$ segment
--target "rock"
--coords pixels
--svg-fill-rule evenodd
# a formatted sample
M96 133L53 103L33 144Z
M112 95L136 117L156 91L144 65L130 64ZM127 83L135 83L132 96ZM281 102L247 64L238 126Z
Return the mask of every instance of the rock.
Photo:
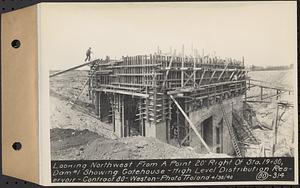
M75 154L76 156L80 156L80 151L79 150L75 150Z
M274 156L277 157L292 157L292 154L289 148L283 147L285 148L281 148L275 151Z

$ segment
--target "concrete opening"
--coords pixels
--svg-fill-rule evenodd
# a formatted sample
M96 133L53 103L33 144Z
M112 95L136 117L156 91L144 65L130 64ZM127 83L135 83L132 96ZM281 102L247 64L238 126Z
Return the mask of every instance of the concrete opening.
M219 122L217 127L216 128L216 152L218 153L222 153L223 151L223 117L220 122Z
M201 124L202 136L204 140L209 147L213 146L213 121L212 116L204 120Z
M143 135L143 126L141 121L138 117L137 114L139 114L138 103L138 99L131 96L124 96L124 137L133 136Z
M101 92L100 97L100 105L102 105L102 107L100 107L100 115L101 115L100 117L103 122L106 122L111 123L112 119L111 114L111 110L112 112L111 106L109 100L109 98L107 94Z
M96 99L95 97L96 114L101 121L105 122L110 123L112 122L112 118L111 113L112 115L112 110L110 102L108 95L108 94L101 92L97 92L95 93Z

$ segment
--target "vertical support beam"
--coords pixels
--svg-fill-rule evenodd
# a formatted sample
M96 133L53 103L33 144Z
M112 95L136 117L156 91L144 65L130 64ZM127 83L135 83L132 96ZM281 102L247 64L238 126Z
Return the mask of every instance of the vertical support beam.
M157 104L156 106L157 98L157 94L156 79L156 71L154 71L153 87L153 108L154 120L154 124L158 123L157 122Z
M245 93L244 101L247 102L247 90L246 88Z
M248 86L250 92L251 87L250 82L250 78L248 81Z
M119 94L115 94L114 97L114 101L115 105L114 110L114 132L117 136L121 138L123 136L122 131L122 116L121 101L120 96Z
M263 99L263 87L260 87L260 98L262 102Z
M115 94L113 94L112 99L111 107L112 113L112 119L113 131L115 132L116 131L115 122L115 118L116 114L115 116L116 112L115 114L116 107L115 102Z
M165 77L163 83L163 88L164 88L168 78L169 72L171 68L174 57L176 54L176 50L174 50L174 54L172 56L168 66L167 71L165 75Z
M139 114L139 124L140 128L139 126L140 135L143 136L144 136L143 133L144 132L143 127L143 122L144 118L143 120L142 107L142 98L139 98L138 106Z
M184 111L179 104L171 94L170 96L171 98L176 105L177 107L183 115L188 122L191 127L199 139L200 141L204 146L208 152L209 153L211 153L211 150L210 149L202 137L197 130L197 129L193 123L188 117Z
M193 55L193 59L192 57L193 61L194 69L193 75L194 74L193 86L196 87L196 60L194 56L194 53ZM193 54L193 51L192 52Z
M95 102L95 113L100 120L100 92L96 91L95 92L96 97Z
M182 62L181 77L181 87L185 86L184 85L184 63L185 59L184 54L184 44L182 47Z
M279 106L277 103L276 114L275 118L274 131L274 138L272 152L273 158L274 156L277 143L277 139L278 127L278 118Z
M120 96L119 99L120 97L120 102L121 116L121 137L124 137L125 135L125 125L124 127L125 123L124 112L125 111L124 108L124 99L123 95L118 95Z

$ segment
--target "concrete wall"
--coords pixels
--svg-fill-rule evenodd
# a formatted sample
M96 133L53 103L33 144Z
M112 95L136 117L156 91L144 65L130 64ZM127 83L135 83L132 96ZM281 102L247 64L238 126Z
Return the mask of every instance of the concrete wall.
M164 142L167 142L167 129L166 122L164 121L162 122L156 123L156 124L145 122L145 137L153 137L158 139Z
M114 132L116 136L121 137L122 137L122 128L123 128L122 124L121 113L117 110L115 110L114 115L115 115L114 124Z
M156 138L156 128L155 124L149 122L145 122L145 137L152 137Z
M220 104L216 104L211 106L200 109L189 113L189 117L193 123L194 123L197 128L198 132L201 134L202 130L200 129L202 128L201 123L206 119L210 117L212 117L213 133L212 131L213 141L213 145L211 146L210 147L213 152L216 152L217 145L216 140L217 135L216 134L216 127L220 127L220 123L223 118L223 125L220 130L222 131L221 146L222 147L221 151L222 153L226 153L231 155L234 154L234 150L232 144L231 138L229 134L227 124L226 126L225 122L221 109ZM242 110L242 96L238 97L236 97L232 99L228 99L223 101L223 105L227 115L228 122L232 123L232 108L239 110ZM206 151L204 147L202 145L199 139L196 135L193 130L189 130L191 131L191 141L190 146L192 146L197 152L201 153L205 153Z
M163 121L156 124L156 138L162 141L167 143L168 142L167 139L167 128L166 123L167 122Z
M123 124L124 126L124 106L123 108L124 103L122 102L122 98L118 95L116 95L114 101L115 99L115 105L118 107L114 109L114 131L115 135L119 137L123 137L124 128Z

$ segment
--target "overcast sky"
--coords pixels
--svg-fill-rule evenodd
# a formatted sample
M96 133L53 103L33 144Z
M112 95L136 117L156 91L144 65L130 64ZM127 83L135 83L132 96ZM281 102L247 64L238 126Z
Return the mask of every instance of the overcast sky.
M118 58L128 55L143 55L157 52L157 45L164 52L168 52L171 47L180 51L184 44L186 53L190 53L192 46L206 53L214 53L218 56L240 59L244 56L246 65L254 64L263 66L270 65L286 65L297 62L296 33L296 2L281 2L221 3L202 3L125 3L119 4L113 3L46 3L41 6L41 35L42 63L48 63L52 70L64 69L84 63L85 53L88 47L92 47L94 57L103 58L107 55Z

